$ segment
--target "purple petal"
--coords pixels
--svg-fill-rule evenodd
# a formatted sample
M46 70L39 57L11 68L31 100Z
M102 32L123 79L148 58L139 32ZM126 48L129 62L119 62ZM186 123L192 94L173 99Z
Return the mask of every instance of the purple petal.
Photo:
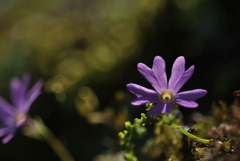
M35 84L30 90L27 94L26 99L30 98L32 94L36 92L37 91L41 90L42 87L44 83L45 82L41 79L36 83Z
M2 141L4 144L8 142L14 137L15 133L11 133L5 137Z
M190 108L194 108L198 107L198 103L197 103L193 101L189 101L180 99L176 99L176 103L181 105L182 106Z
M15 126L18 127L20 127L24 125L27 119L26 117L16 122Z
M3 118L13 116L15 114L15 110L13 106L8 103L4 98L0 97L0 117Z
M24 101L24 98L27 92L29 85L31 77L32 76L28 73L24 73L23 77L22 78L22 88L23 92L22 90L23 96L22 100Z
M175 97L177 99L187 100L190 101L194 101L206 95L207 93L207 91L202 89L196 89L194 90L193 90L182 92L176 94Z
M43 85L43 80L40 79L32 88L27 94L26 99L26 101L24 105L22 110L24 111L22 112L26 112L24 113L28 112L29 109L34 100L41 94L41 89Z
M159 115L165 112L166 110L167 103L159 102L159 103L155 105L155 106L150 109L149 114L155 116L155 115Z
M25 73L22 78L22 82L21 87L18 92L19 92L19 101L20 101L18 106L16 105L17 108L21 110L22 110L23 107L25 102L25 97L27 92L31 77L29 73Z
M151 84L155 90L159 92L161 91L161 87L160 87L158 82L151 68L147 67L146 65L142 63L138 63L138 70L143 77L150 83L151 83Z
M12 101L14 106L16 107L20 107L21 105L21 98L23 97L21 88L22 86L21 87L21 82L19 78L18 78L15 77L11 79L10 85L10 89Z
M178 83L182 76L185 71L185 60L183 56L181 56L177 58L174 63L172 68L171 75L170 80L169 78L168 88L170 89L174 89L177 83Z
M10 130L10 128L8 127L3 127L5 128L1 128L0 131L0 137L4 136L5 134L6 136L6 132L7 134Z
M128 85L126 86L129 91L138 97L144 97L142 96L151 97L156 97L158 95L156 91L149 89L139 85L132 83L128 83L130 84L126 84Z
M176 93L180 90L180 89L189 79L192 75L194 71L194 65L192 66L186 71L185 71L180 79L172 90Z
M174 108L173 104L171 103L167 103L166 109L167 110L162 112L164 113L170 113Z
M158 115L164 113L170 113L174 108L172 103L166 103L160 102L153 107L152 108L149 112L150 115Z
M11 96L13 104L16 108L21 108L23 105L25 100L25 96L27 91L30 80L30 75L27 73L25 73L22 78L22 83L21 81L18 77L17 79L16 77L11 80L10 87Z
M150 115L157 115L165 113L170 113L174 108L173 104L171 103L162 103L161 101L161 104L158 104L153 107L149 112ZM178 113L176 117L177 118L179 118L181 115L181 113L178 109Z
M164 90L168 89L167 88L167 80L165 63L164 58L163 60L160 56L156 56L154 59L152 70L158 82L160 91L157 92L161 93Z
M149 103L158 103L159 101L158 97L157 96L155 97L141 97L134 99L131 103L132 105L137 106Z

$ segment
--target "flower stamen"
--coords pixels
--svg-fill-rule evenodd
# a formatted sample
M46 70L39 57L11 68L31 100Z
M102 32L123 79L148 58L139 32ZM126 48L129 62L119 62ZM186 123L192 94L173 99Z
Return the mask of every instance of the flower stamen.
M19 113L15 118L15 123L19 123L18 122L26 119L26 114L22 113Z
M160 96L160 99L165 102L169 102L173 100L173 96L172 92L168 91L163 91Z

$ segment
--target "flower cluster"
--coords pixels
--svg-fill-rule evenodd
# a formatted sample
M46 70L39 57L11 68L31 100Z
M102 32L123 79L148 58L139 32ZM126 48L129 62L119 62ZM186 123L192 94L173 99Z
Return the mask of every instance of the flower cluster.
M189 79L192 75L194 71L194 66L192 66L187 70L185 72L185 60L183 56L178 57L175 61L172 68L171 75L169 81L167 81L166 71L166 67L164 59L159 56L155 56L153 64L152 69L146 66L145 64L141 63L138 64L138 70L141 74L152 86L156 90L152 90L139 85L133 83L127 84L127 89L132 93L138 97L131 102L131 104L136 106L149 103L154 103L155 105L149 112L150 115L158 115L163 113L167 113L171 112L174 108L174 104L178 104L182 106L190 108L194 108L199 105L194 101L206 95L206 90L200 89L191 90L183 92L178 92L181 88Z
M13 78L10 83L10 89L12 105L7 102L4 98L0 97L0 136L5 136L1 142L6 143L13 138L18 128L22 126L26 123L28 116L27 114L31 105L36 98L41 94L41 87L43 86L43 82L44 81L40 80L28 91L28 89L30 81L30 75L28 74L24 74L22 80L18 78Z

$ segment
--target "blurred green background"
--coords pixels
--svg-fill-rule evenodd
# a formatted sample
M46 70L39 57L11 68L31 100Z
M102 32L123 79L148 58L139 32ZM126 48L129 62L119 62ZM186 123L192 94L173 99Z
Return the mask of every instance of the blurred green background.
M1 80L0 87L0 94L9 100L9 81L14 76L21 77L24 72L30 72L32 76L32 84L40 78L45 78L45 85L43 89L43 93L33 104L30 112L30 116L40 116L46 124L71 152L77 161L106 161L110 160L123 161L120 149L117 133L123 129L124 121L128 120L132 121L134 117L139 117L140 112L144 112L144 107L135 107L129 104L135 97L126 90L125 85L129 83L135 83L152 88L141 76L137 70L137 63L142 62L152 67L153 58L157 55L163 56L167 64L167 71L169 77L172 64L178 56L183 55L186 59L186 68L195 65L195 73L181 91L199 88L208 90L208 95L198 101L200 105L197 109L181 109L186 120L191 121L191 112L198 111L208 115L211 101L222 99L229 103L233 101L232 92L239 89L240 79L240 8L240 1L210 0L113 0L44 0L40 1L32 0L0 0L0 76ZM18 133L7 145L0 144L0 160L15 161L19 160L30 161L40 161L45 160L58 161L59 159L48 145L42 142L30 139Z

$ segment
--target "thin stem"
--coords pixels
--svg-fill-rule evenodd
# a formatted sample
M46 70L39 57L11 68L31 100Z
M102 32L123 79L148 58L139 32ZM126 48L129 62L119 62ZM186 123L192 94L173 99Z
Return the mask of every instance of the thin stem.
M188 136L188 137L197 141L200 142L207 144L211 143L209 142L211 141L207 139L203 139L192 134L186 131L179 126L173 123L168 126L170 126L176 129L182 133Z
M74 161L73 157L70 154L60 141L56 138L48 128L47 127L45 132L47 132L44 137L45 139L52 148L61 159L63 161Z
M54 150L61 160L62 161L74 161L73 157L71 155L68 151L63 145L54 135L51 131L51 130L47 128L40 118L33 119L29 117L23 129L24 134L27 136L37 139L43 140L47 142L52 148Z
M194 135L186 131L179 126L173 123L168 125L171 126L171 127L176 129L190 138L202 143L208 144L212 141L210 140L201 138ZM231 152L231 149L228 147L223 145L223 143L219 141L218 143L220 143L222 147L224 150L224 151L229 152Z

